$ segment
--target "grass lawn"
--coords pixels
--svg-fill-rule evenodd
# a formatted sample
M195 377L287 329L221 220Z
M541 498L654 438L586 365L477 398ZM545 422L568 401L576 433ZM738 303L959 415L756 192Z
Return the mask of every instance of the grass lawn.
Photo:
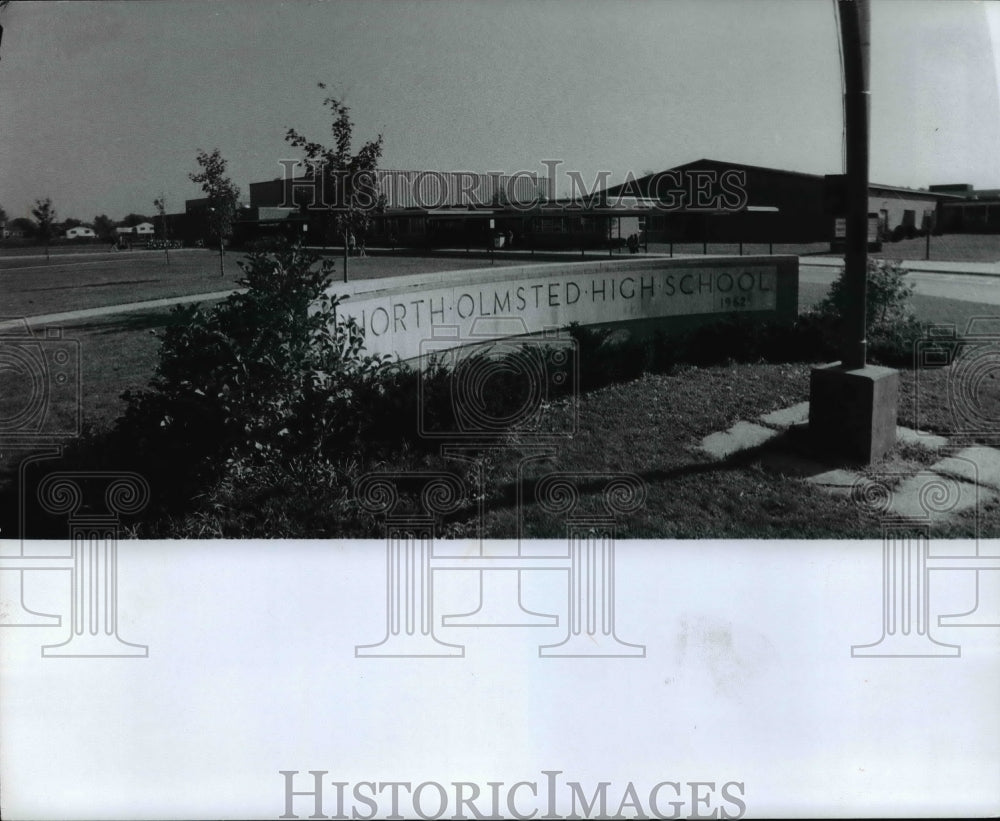
M992 262L1000 260L1000 234L946 234L939 236L931 236L929 259L933 261L959 261ZM883 245L883 250L874 256L891 259L916 260L926 260L927 238L916 238Z
M622 519L619 534L625 538L812 538L830 535L863 535L866 525L859 511L847 500L830 497L815 488L764 469L756 456L714 462L696 446L704 436L765 412L792 405L808 398L808 367L803 365L759 365L683 369L671 374L648 374L633 382L612 385L581 398L579 410L579 433L559 447L558 457L546 463L531 463L524 475L529 482L552 470L580 473L630 472L639 476L648 486L647 503L636 513ZM508 465L524 453L515 449L507 465L502 465L493 483L500 489L487 503L486 532L497 537L516 530L517 509L513 503L516 480ZM526 509L524 527L534 537L565 538L565 523L533 504ZM595 495L583 504L600 513L600 497ZM571 410L564 404L553 412L566 414Z
M0 258L0 289L3 295L0 311L2 317L29 316L173 297L225 291L237 287L237 280L243 275L237 263L245 257L235 252L225 255L225 277L220 276L218 255L208 250L184 250L170 252L169 263L163 252L134 251L115 254L96 254L53 261ZM489 258L480 255L472 257L376 256L349 260L350 279L365 279L437 271L487 268L491 266ZM532 258L507 260L506 264L529 264ZM342 276L342 263L335 254L338 276ZM539 263L552 260L539 256L533 259ZM498 255L496 265L504 264L505 260Z
M68 242L50 245L47 249L42 245L27 244L22 240L14 243L7 241L0 243L0 260L7 258L28 257L63 256L95 255L108 254L109 242Z
M66 261L54 259L50 263L20 260L0 260L0 288L4 293L1 313L5 316L28 316L61 312L192 294L225 291L236 287L235 282L240 273L234 256L227 257L225 277L220 277L218 257L206 251L171 252L169 264L162 252L126 252L116 255L95 255L93 259L76 257Z
M555 460L528 462L519 479L529 484L551 470L585 473L630 472L641 476L650 491L645 507L621 523L621 537L805 538L879 536L878 524L844 498L828 494L768 466L767 449L715 463L697 448L701 438L735 423L808 399L809 365L759 364L680 369L606 387L578 397L578 432L559 444ZM156 366L158 345L154 332L168 322L169 312L165 309L106 317L64 327L64 337L80 342L82 369L81 401L85 429L106 430L123 409L120 392L144 387ZM290 489L258 488L213 502L212 512L198 511L178 529L187 535L311 537L337 531L337 523L324 518L330 489L307 483ZM490 481L483 498L485 536L508 537L517 532L518 463L534 453L528 443L512 442L509 448L480 456ZM948 434L957 424L949 402L951 370L902 371L899 423ZM141 260L141 271L123 274L154 281L133 282L135 299L151 298L172 282L179 287L205 282L214 290L220 282L209 266L218 259L209 252L192 252L185 261L173 254L169 272L162 257ZM969 317L1000 314L999 307L917 295L912 301L918 317L926 321L950 322L963 329ZM352 261L352 275L411 272L422 270L471 267L469 259L373 258ZM0 270L0 279L19 275L23 294L39 293L47 281L55 292L86 293L87 288L57 286L66 273ZM79 270L94 292L121 292L122 262ZM526 536L563 538L562 521L530 505L523 520ZM1000 384L992 378L980 386L980 405L990 417L1000 420ZM474 510L464 509L447 523L448 536L472 536L476 530ZM981 512L982 535L1000 536L1000 505L986 504ZM930 456L919 448L900 447L892 464L914 467L929 462ZM827 285L802 284L799 304L810 307L826 295ZM974 522L966 516L957 518L942 532L951 536L972 536ZM574 408L564 400L553 404L548 411L556 427ZM456 468L436 457L415 466ZM0 450L0 463L8 470L14 466L13 455Z
M537 443L511 440L504 446L477 454L474 467L437 456L411 456L399 463L368 466L375 471L451 471L465 478L468 501L444 521L437 534L444 538L476 538L480 531L487 538L566 538L566 520L533 502L533 491L542 477L555 472L570 476L579 490L578 516L604 514L600 489L601 477L613 473L637 474L648 490L644 506L616 522L619 538L856 538L879 539L882 523L845 496L831 494L795 477L777 457L790 448L783 439L717 462L698 448L702 437L735 423L808 399L809 364L757 364L679 369L671 374L652 374L585 394L575 403L561 400L548 408L552 428L562 431L574 414L579 422L575 435L557 442L554 454L539 460ZM380 521L346 525L332 501L351 490L327 483L322 472L305 475L282 475L279 480L254 476L243 485L214 488L186 521L174 523L168 535L207 538L319 538L330 536L378 537L382 533ZM975 518L970 511L934 528L934 536L956 538L1000 536L1000 505L986 497ZM868 472L915 473L940 457L918 446L900 445L886 461ZM952 425L948 407L939 393L923 418L931 429L947 430ZM900 423L913 425L914 373L904 372ZM939 391L949 376L943 371L919 388ZM999 389L990 399L1000 412ZM479 486L477 476L486 476L485 487Z
M134 312L99 318L79 326L68 325L64 329L64 337L79 340L81 361L81 404L84 427L94 430L106 430L123 411L126 404L119 398L125 390L137 390L147 387L158 360L159 340L156 334L170 322L169 309L158 309L154 311Z

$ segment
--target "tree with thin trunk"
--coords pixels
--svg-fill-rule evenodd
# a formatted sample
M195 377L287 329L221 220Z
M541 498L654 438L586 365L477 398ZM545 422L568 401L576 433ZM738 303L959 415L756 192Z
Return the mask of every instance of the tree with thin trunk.
M313 204L326 212L326 230L342 238L344 245L344 282L348 280L348 256L351 236L364 237L370 228L372 216L384 207L384 198L379 197L377 183L377 167L383 151L383 137L380 133L376 139L365 143L356 154L352 154L353 123L350 117L350 109L339 99L329 96L322 102L332 116L331 131L334 145L328 146L309 140L294 128L288 128L285 138L290 145L301 150L305 156L306 176L312 179L317 193ZM326 90L326 83L317 83L320 89Z
M169 245L166 214L166 197L161 193L160 197L154 200L154 206L160 219L161 229L161 239L164 245L166 263L169 267Z
M227 162L216 147L211 153L199 150L197 160L201 170L188 175L190 180L200 185L208 200L208 222L211 233L219 241L220 277L224 277L224 239L230 236L240 194L240 190L226 174Z
M47 261L49 258L49 245L51 238L53 226L56 219L56 211L53 206L50 198L47 197L43 200L36 200L35 205L31 212L38 227L37 233L37 237L43 241L45 245Z

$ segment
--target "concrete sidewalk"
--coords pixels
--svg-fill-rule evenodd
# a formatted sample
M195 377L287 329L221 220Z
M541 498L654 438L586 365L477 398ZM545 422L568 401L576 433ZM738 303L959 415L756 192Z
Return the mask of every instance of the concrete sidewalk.
M831 464L800 453L778 438L794 429L803 434L808 424L809 405L807 401L760 416L751 422L739 421L726 430L704 437L697 448L715 460L726 460L740 453L760 449L760 461L764 469L791 479L805 482L830 494L851 497L860 503L875 481L890 489L883 515L939 525L972 506L983 506L1000 498L1000 450L983 445L951 442L945 437L897 426L897 444L920 447L934 456L934 462L928 465L901 460L897 454L890 454L883 463L864 468L854 468ZM928 507L926 496L928 492L941 493L943 487L952 497Z
M1000 262L942 261L928 260L900 260L901 267L909 272L980 275L985 276L1000 276ZM799 257L800 267L808 266L841 268L845 265L843 258L818 256Z
M247 289L235 289L233 290L174 297L64 312L10 319L0 321L0 334L23 329L26 322L29 327L49 325L71 322L79 320L171 306L196 302L221 300L234 293L243 293Z

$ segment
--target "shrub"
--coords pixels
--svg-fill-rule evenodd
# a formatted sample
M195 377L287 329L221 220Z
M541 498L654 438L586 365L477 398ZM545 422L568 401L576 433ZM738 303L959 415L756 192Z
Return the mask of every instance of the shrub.
M867 290L866 299L867 327L871 329L888 326L913 316L910 302L915 286L904 281L905 271L898 260L886 260L869 257L867 267ZM819 307L820 311L843 318L848 308L849 295L846 283L846 269L842 269Z
M868 257L867 270L866 318L869 355L872 360L886 365L901 366L911 363L914 342L924 334L924 326L914 318L910 302L915 286L905 281L905 271L898 260L886 260ZM841 269L828 294L818 307L818 312L834 321L837 335L842 333L843 319L847 310L849 298L845 281L845 270Z
M163 333L159 363L148 390L123 395L128 405L113 434L117 445L167 481L161 490L183 496L217 477L227 460L288 461L302 454L341 456L356 447L369 408L376 406L385 387L381 377L393 368L382 358L363 354L363 333L353 320L337 316L338 298L325 293L332 280L334 264L285 244L268 251L256 251L240 264L245 293L232 295L207 312L196 306L177 306L170 326Z
M926 324L909 315L895 322L874 327L868 333L868 358L873 362L887 366L901 368L910 368L914 366L914 348L917 341L926 337Z

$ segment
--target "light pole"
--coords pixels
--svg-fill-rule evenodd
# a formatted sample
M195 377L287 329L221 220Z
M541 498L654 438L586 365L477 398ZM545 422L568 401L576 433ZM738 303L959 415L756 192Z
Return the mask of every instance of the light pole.
M895 446L899 385L899 374L896 370L867 364L866 324L869 115L868 73L869 61L869 0L839 0L838 5L844 65L844 120L847 150L846 187L847 213L845 267L844 277L848 304L843 317L844 332L841 362L814 368L810 378L809 428L815 447L840 460L869 465L883 457Z
M844 110L846 141L846 191L847 209L845 247L845 283L848 294L843 355L844 368L851 370L865 367L867 360L866 324L869 151L869 49L870 45L869 0L840 0L838 7L844 58Z

